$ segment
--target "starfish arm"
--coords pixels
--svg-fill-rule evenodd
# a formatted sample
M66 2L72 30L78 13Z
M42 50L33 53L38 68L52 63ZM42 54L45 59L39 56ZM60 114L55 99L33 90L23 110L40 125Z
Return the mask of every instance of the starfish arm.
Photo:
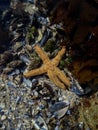
M58 87L62 89L66 89L65 88L64 84L59 81L59 80L53 72L54 71L48 70L48 72L47 73L51 81L53 81L54 84Z
M57 55L52 61L57 67L58 65L60 61L60 60L64 54L66 50L67 49L63 46L61 50L59 51Z
M54 69L55 73L60 80L67 86L70 87L70 81L69 80L63 72L61 71L60 70L60 69L56 67L54 68L55 70Z
M37 69L32 70L24 73L24 76L27 78L38 75L45 73L47 71L43 68L45 67L43 66Z
M41 58L44 63L48 62L49 60L49 58L46 53L42 50L38 44L37 43L34 47L35 50Z

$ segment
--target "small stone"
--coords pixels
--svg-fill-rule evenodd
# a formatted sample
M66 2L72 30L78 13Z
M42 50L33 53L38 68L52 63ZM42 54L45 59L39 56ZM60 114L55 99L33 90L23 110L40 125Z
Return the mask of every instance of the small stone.
M32 51L32 46L31 46L27 44L26 46L25 46L28 51Z
M22 43L20 42L16 42L16 43L13 47L14 50L16 51L22 47Z
M5 108L5 103L0 103L0 107L3 108Z
M4 115L1 117L1 121L4 121L7 117Z
M38 97L38 92L36 90L34 93L35 98L36 97Z

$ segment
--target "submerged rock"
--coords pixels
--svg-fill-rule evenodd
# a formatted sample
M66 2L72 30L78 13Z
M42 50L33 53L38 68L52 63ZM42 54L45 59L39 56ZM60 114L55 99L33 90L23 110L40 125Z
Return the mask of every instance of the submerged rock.
M83 121L84 123L84 129L89 129L96 130L98 128L97 124L98 120L98 112L97 114L98 106L98 102L97 97L98 99L98 94L96 91L96 93L91 96L92 97L87 98L83 98L83 99L81 103L81 107L80 105L79 110L80 114L79 112L80 118L79 116L79 121Z

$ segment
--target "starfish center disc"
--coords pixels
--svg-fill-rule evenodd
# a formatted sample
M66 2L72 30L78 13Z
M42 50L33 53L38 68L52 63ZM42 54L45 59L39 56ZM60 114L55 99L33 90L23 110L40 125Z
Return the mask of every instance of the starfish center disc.
M52 70L53 71L55 67L55 65L50 62L48 62L47 65L47 69Z

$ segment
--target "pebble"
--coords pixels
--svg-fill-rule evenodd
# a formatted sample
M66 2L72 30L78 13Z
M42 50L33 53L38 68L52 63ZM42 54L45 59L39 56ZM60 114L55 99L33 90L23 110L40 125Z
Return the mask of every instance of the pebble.
M0 108L3 109L5 108L5 103L0 102L2 103L0 103Z
M7 118L4 114L2 117L1 115L1 121L3 121Z

